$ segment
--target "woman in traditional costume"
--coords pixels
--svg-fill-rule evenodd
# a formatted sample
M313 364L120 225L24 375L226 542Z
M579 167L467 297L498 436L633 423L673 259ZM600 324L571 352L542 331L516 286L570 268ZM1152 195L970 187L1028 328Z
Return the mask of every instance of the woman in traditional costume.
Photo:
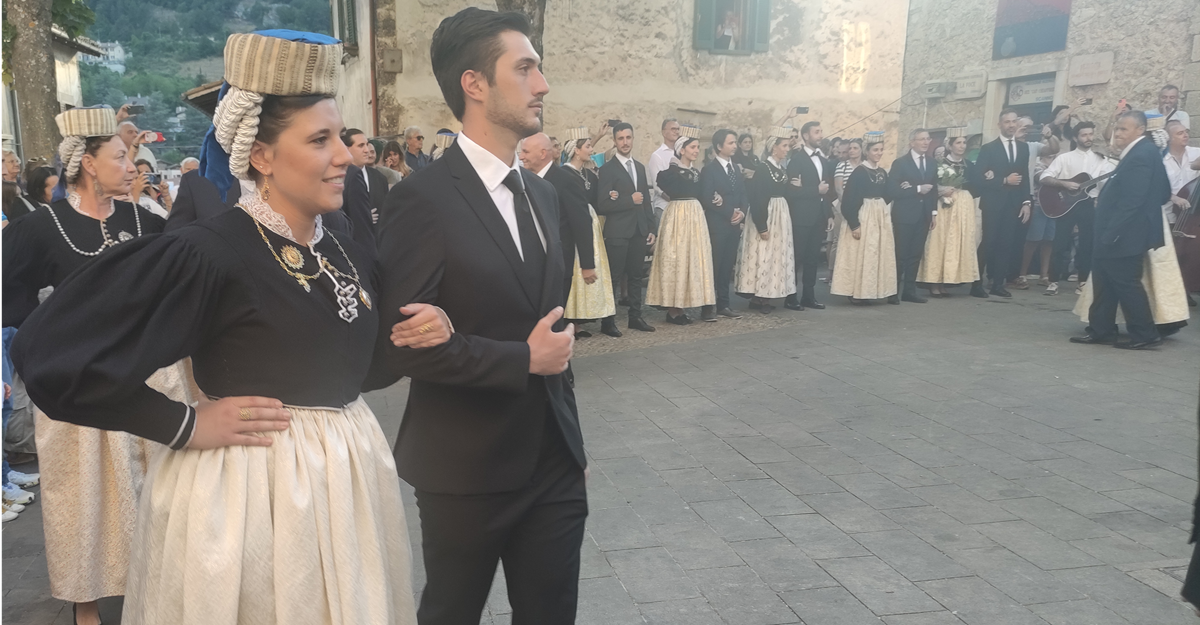
M947 297L944 286L971 283L979 279L978 252L976 241L976 201L968 182L974 165L965 158L967 147L966 127L947 129L947 153L938 163L938 180L940 211L934 227L929 234L916 281L928 284L932 297Z
M615 304L608 259L603 237L603 226L594 209L598 178L593 168L586 167L592 156L592 141L585 126L568 130L564 155L567 160L565 167L582 178L589 203L588 208L592 223L592 234L594 262L591 283L585 276L577 253L570 290L564 313L565 318L579 322L602 319L615 314ZM590 332L579 330L576 335L582 338L591 336Z
M848 296L853 304L865 304L867 300L887 298L897 294L897 274L890 201L887 192L887 171L877 165L884 154L883 132L868 132L863 139L866 158L846 181L842 203L843 224L831 289L831 294Z
M130 560L123 624L241 625L275 623L294 625L416 624L406 523L393 454L373 414L361 396L377 344L376 273L370 253L349 237L322 227L321 215L339 210L350 154L338 137L344 126L334 98L341 70L342 45L323 35L275 30L229 36L225 51L225 85L205 144L206 172L223 192L235 176L243 190L236 208L161 236L132 241L106 253L60 286L18 334L14 352L31 396L55 419L110 430L123 430L168 446L155 456L145 483ZM448 323L436 307L411 304L400 311L413 317L393 330L398 342L417 349L449 340ZM141 383L155 369L190 356L203 398L197 406L170 398ZM371 383L387 384L386 372Z
M77 623L99 623L98 599L125 594L129 550L136 520L137 502L150 459L159 444L121 432L109 432L57 421L52 402L35 399L35 425L42 489L46 555L52 596L72 602ZM59 286L75 271L110 255L108 251L131 246L142 236L162 232L166 221L141 207L113 198L128 196L137 173L124 142L116 135L117 124L111 107L74 108L55 117L63 139L58 149L69 191L68 196L11 224L3 233L3 326L21 328L17 336L25 339L27 320L39 306L39 290ZM108 330L84 318L77 339L87 343ZM98 285L75 282L88 298L100 298L105 292ZM41 353L57 356L52 346L38 338L31 345ZM155 377L161 389L171 391L162 383L167 373ZM144 383L153 370L139 379Z
M786 170L782 163L789 150L789 132L783 128L776 128L768 139L768 154L765 160L759 161L755 176L748 183L751 204L747 224L743 231L742 244L735 276L735 292L752 296L748 308L767 314L774 308L767 300L786 297L796 292L795 268L792 226L787 202L784 196L788 183Z
M677 140L674 149L675 156L669 167L658 174L657 180L658 188L671 200L663 213L647 289L646 304L667 307L667 322L679 325L687 325L693 322L682 309L716 304L712 251L704 210L698 200L700 191L699 172L693 165L700 154L697 126L681 127L681 133L686 133Z

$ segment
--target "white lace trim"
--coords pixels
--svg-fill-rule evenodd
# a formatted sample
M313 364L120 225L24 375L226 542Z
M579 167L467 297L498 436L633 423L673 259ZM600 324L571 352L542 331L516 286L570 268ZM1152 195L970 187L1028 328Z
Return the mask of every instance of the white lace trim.
M240 181L242 192L238 205L247 213L268 229L278 235L303 246L295 237L290 227L282 215L274 211L266 201L262 200L254 181ZM323 238L324 230L322 224L322 219L319 214L316 218L316 225L313 238L306 246L312 248Z

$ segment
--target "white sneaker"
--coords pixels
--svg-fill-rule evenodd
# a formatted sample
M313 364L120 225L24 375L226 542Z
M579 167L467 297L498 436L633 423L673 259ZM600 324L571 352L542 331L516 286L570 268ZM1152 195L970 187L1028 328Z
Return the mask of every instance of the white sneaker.
M4 503L2 508L6 511L10 510L17 513L23 512L25 509L27 507L21 504L9 503Z
M33 502L35 498L34 494L24 490L12 484L3 486L3 500L7 503L28 504Z
M1070 274L1067 279L1068 282L1077 282L1078 280L1078 275L1076 274Z
M1075 292L1076 295L1082 295L1084 290L1084 288L1087 283L1085 280L1084 282L1080 282Z
M1042 294L1049 296L1057 295L1059 286L1057 282L1050 282L1047 286L1046 291Z
M4 522L8 522L14 520L18 518L18 513L7 509L5 509L0 517L0 521Z
M27 474L12 470L9 471L9 481L14 484L20 487L26 487L38 485L40 481L40 474L38 473Z

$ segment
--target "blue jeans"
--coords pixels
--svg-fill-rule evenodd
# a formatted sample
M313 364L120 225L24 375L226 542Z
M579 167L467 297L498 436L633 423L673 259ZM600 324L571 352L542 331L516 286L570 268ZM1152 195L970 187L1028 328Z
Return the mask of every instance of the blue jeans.
M2 337L2 350L0 354L2 358L2 376L4 385L11 387L14 375L13 365L10 356L10 347L17 328L3 328ZM8 423L13 411L13 404L11 396L3 398L2 432L0 437L6 435ZM9 474L11 470L5 453L0 470L0 480L5 488L10 485Z

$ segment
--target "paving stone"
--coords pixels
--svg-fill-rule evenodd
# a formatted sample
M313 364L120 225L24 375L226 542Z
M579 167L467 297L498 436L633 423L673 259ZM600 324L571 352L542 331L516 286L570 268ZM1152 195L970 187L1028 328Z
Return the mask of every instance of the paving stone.
M1069 510L1047 499L1040 497L1027 497L996 502L1000 506L1024 520L1062 540L1072 540L1101 537L1111 535L1111 530L1083 516Z
M688 577L671 556L666 549L659 547L617 551L609 551L605 555L616 574L631 597L638 603L643 603L700 597L699 593Z
M963 621L952 613L947 611L941 611L918 614L900 615L887 616L882 619L885 625L963 625Z
M1064 541L1060 540L1024 521L1005 522L975 525L976 529L1018 555L1044 570L1048 570L1100 565L1100 561Z
M844 588L836 587L783 593L781 597L796 614L801 617L806 625L868 625L879 622L879 618L852 594Z
M740 557L702 520L691 523L653 526L652 530L656 538L668 551L679 565L686 570L738 566L744 564Z
M641 616L634 602L616 577L601 578L581 580L579 584L579 598L577 608L577 624L582 625L612 625L616 623L636 623L641 621Z
M1032 496L1032 493L1014 481L1006 479L979 466L963 464L962 465L939 467L932 470L948 480L964 488L985 500L992 501L1004 500Z
M864 458L854 458L833 447L826 445L795 448L790 450L792 455L814 468L818 467L821 474L827 476L831 476L869 472L871 470L862 462Z
M725 482L726 486L751 507L761 516L768 516L810 513L814 511L799 498L793 495L777 482L772 479L759 479Z
M1051 574L1025 560L1002 546L949 552L953 559L990 584L1021 604L1027 605L1037 603L1074 600L1086 598L1081 592L1061 582Z
M780 537L779 533L756 512L742 500L731 499L707 502L699 502L692 505L695 510L721 538L728 542Z
M1093 516L1094 521L1168 557L1187 557L1187 542L1189 538L1188 532L1141 512L1133 510Z
M917 464L895 453L888 455L867 457L861 459L862 464L904 489L920 486L948 485L950 482L928 469Z
M1154 562L1160 560L1161 556L1157 551L1150 549L1122 536L1107 536L1103 537L1070 541L1070 544L1080 550L1085 552L1103 562L1115 566Z
M995 542L981 534L971 527L955 519L942 511L932 507L906 508L885 511L885 514L906 529L943 552L953 549L981 548L995 545Z
M855 534L854 539L910 581L922 581L971 575L970 571L907 530L887 531Z
M1195 615L1184 604L1154 590L1122 572L1107 566L1092 567L1054 571L1054 575L1066 583L1085 591L1088 597L1136 625L1195 625Z
M830 477L833 481L864 502L877 510L881 510L905 507L916 507L928 505L927 503L885 477L876 473L858 473Z
M1117 471L1118 475L1125 477L1176 499L1186 501L1194 498L1197 491L1197 484L1196 480L1159 468L1146 468L1122 471Z
M766 520L808 556L815 560L870 555L867 550L823 517L817 514L770 516Z
M647 625L723 625L721 618L703 597L699 598L646 603L638 606Z
M623 493L629 504L645 524L649 526L672 523L685 523L700 520L693 509L668 486L628 489Z
M602 460L597 460L597 465L619 490L665 486L664 482L658 473L640 457L633 457L629 458L618 458Z
M580 578L585 579L612 576L614 572L589 531L587 532L581 545L581 555Z
M952 612L968 625L1046 625L1045 621L1026 608L978 577L966 577L940 580L935 580L916 583L920 588Z
M1193 505L1189 502L1185 502L1150 488L1139 488L1109 492L1107 496L1123 504L1146 513L1168 523L1176 523L1190 521L1193 515Z
M660 474L682 499L690 503L734 498L736 496L725 485L706 469L701 468L664 471Z
M962 522L967 524L988 523L1011 520L1016 520L1015 516L995 504L988 502L957 485L918 487L910 489L912 493Z
M942 608L939 604L876 556L822 560L819 564L845 588L877 615L899 614L934 611Z
M795 614L766 583L761 580L748 566L697 570L689 573L710 603L729 625L774 625L801 622Z
M804 462L795 461L789 462L764 464L759 467L768 474L768 475L795 495L801 496L821 493L840 492L844 490L831 480Z
M799 548L785 538L743 541L731 545L744 562L777 592L836 586L838 582L831 577Z
M1051 459L1032 463L1038 467L1046 470L1050 474L1057 475L1084 488L1098 492L1127 489L1138 487L1138 483L1074 458Z
M725 439L728 444L740 453L748 460L753 463L787 462L795 457L785 449L764 436L749 436Z
M1084 623L1091 625L1129 625L1130 622L1093 600L1084 600L1049 603L1027 606L1035 613L1051 625L1078 625Z
M844 532L849 533L880 531L895 529L899 527L885 515L864 503L852 494L843 492L810 495L801 497L803 501Z
M659 546L659 542L631 507L624 507L590 511L587 521L587 527L599 547L603 551Z
M774 443L785 449L810 446L821 446L825 443L794 423L786 422L765 424L754 428Z
M1020 484L1029 490L1077 513L1085 516L1127 510L1129 506L1081 486L1064 478L1056 476L1032 478L1018 480Z

